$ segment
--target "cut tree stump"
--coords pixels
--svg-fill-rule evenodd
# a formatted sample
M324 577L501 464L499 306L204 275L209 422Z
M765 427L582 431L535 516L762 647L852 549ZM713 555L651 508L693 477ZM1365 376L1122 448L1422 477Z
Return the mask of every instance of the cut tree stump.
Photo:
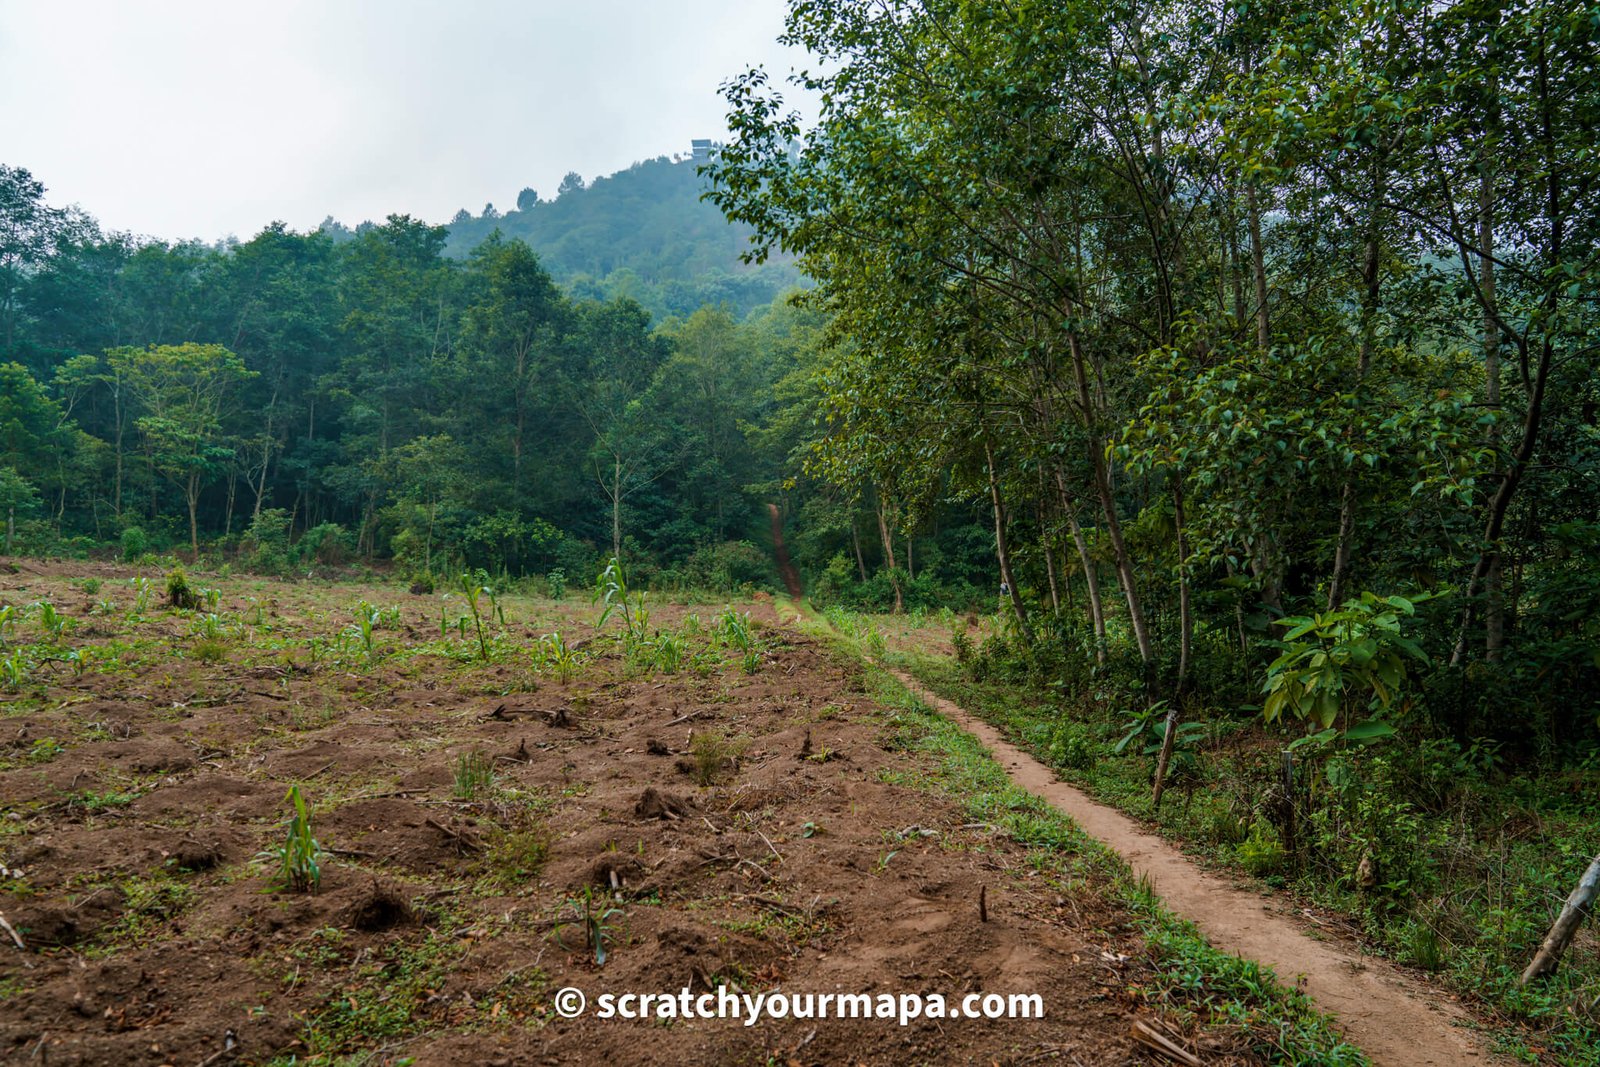
M1554 973L1566 948L1600 892L1600 855L1596 855L1563 907L1532 961L1522 975L1521 984L1525 986L1535 980Z

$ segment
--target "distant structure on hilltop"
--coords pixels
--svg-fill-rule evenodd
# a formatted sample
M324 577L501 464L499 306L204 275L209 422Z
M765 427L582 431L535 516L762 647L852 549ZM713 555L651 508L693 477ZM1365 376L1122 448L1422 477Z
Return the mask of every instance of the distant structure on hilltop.
M692 147L692 161L698 163L710 160L717 146L711 139L693 139L691 143Z

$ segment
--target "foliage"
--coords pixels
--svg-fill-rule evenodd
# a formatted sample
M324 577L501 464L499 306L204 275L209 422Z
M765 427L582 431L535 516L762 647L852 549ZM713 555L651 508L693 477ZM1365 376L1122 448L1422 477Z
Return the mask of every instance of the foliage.
M1267 668L1263 714L1270 723L1287 712L1314 727L1329 731L1342 716L1346 725L1343 735L1352 740L1370 740L1393 733L1393 728L1377 720L1384 712L1408 710L1405 689L1410 673L1407 660L1427 665L1428 655L1402 632L1402 619L1415 615L1415 600L1397 596L1381 597L1365 591L1359 599L1348 601L1337 610L1277 620L1286 630L1279 646L1283 651ZM1375 718L1360 724L1352 722L1355 711L1369 711Z

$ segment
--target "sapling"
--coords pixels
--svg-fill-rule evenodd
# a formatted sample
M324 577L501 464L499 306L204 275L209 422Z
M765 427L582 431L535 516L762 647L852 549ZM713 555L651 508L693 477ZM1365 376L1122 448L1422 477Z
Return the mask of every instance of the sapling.
M622 909L609 906L604 891L600 892L597 899L595 887L585 886L582 895L568 898L566 906L571 918L558 923L552 935L557 942L564 945L563 936L566 929L571 926L579 926L583 933L587 950L593 955L597 966L603 966L606 961L609 946L615 940L610 921L612 917L623 913Z
M486 594L493 596L492 592L488 587L476 585L463 573L460 579L462 591L466 599L478 640L481 658L486 661L490 658L479 607L479 597Z

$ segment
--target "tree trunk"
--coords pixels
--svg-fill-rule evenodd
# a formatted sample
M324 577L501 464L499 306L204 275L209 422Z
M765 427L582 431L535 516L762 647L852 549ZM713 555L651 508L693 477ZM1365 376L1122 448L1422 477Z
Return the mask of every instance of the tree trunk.
M901 614L904 610L903 592L899 581L892 540L883 505L880 496L875 511L886 569L894 594L893 614Z
M1260 220L1260 213L1255 185L1247 180L1245 184L1245 192L1248 230L1251 243L1251 258L1254 287L1256 329L1258 350L1263 357L1269 349L1269 317L1267 301L1268 293L1264 261L1264 252Z
M1024 602L1021 598L1011 567L1009 550L1005 530L1006 522L1004 505L1000 495L992 445L986 439L985 446L989 484L995 527L996 549L1002 580L1006 585L1014 614L1026 641L1031 645L1034 641Z
M1104 664L1106 653L1105 620L1096 564L1092 558L1084 535L1076 514L1077 502L1067 490L1065 479L1060 470L1055 470L1055 477L1061 508L1066 517L1084 575L1091 621L1096 640L1096 661Z
M1368 373L1375 344L1376 317L1381 293L1379 269L1380 248L1379 213L1386 187L1384 172L1381 163L1375 164L1372 197L1368 211L1369 221L1363 256L1363 292L1359 326L1358 379L1364 379ZM1332 578L1330 582L1327 610L1334 610L1343 602L1345 577L1348 569L1355 527L1355 466L1353 460L1344 477L1341 493L1340 520Z
M613 556L620 562L621 558L620 503L622 493L621 488L620 457L614 457L614 472L611 495L612 501L612 526Z
M1600 854L1591 863L1567 900L1532 961L1521 977L1521 984L1525 986L1538 979L1554 973L1566 948L1600 892Z
M860 581L865 582L867 578L867 570L865 565L863 553L854 514L852 514L850 520L851 537L854 554L858 567L858 573Z
M192 474L186 488L186 496L191 534L191 542L193 562L198 563L197 506L199 492L198 481L198 475Z
M1176 684L1168 707L1164 732L1153 785L1153 806L1159 809L1175 740L1175 733L1179 723L1184 691L1186 685L1192 648L1193 622L1184 511L1180 475L1175 471L1173 487L1174 517L1178 557L1180 620L1180 655Z
M1500 333L1498 324L1497 286L1494 259L1494 154L1490 147L1491 137L1485 136L1482 156L1478 211L1479 283L1483 306L1483 355L1485 367L1485 400L1491 411L1498 413L1500 402ZM1501 561L1497 552L1486 576L1485 630L1486 660L1499 661L1503 649L1505 628ZM1489 426L1489 443L1491 448L1498 448L1498 424ZM1490 79L1490 93L1494 93L1495 79Z

